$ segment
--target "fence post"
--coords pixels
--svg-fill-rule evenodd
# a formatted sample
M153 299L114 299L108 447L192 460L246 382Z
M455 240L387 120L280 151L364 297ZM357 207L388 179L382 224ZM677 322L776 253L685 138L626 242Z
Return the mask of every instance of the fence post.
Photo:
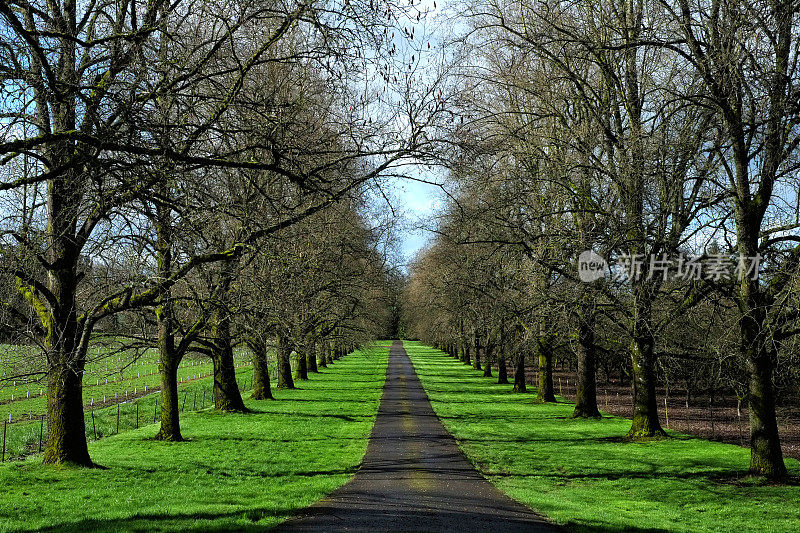
M6 447L6 437L7 421L4 420L3 433L2 457L1 459L0 457L0 462L4 462Z
M713 403L713 399L710 395L709 400L709 409L711 425L711 431L712 437L710 438L714 439L715 435L715 423L714 418Z
M139 401L135 402L136 410L136 429L140 428L139 427L139 406L138 402Z
M193 411L197 411L196 406L197 393L195 389L194 393L193 404Z
M97 435L95 421L94 413L93 409L89 412L91 412L92 424L93 426L94 440L97 440Z
M45 415L42 415L41 420L40 428L39 443L39 447L38 451L41 452L42 450L43 430Z
M154 418L153 420L154 424L157 420L157 417L158 401L155 401L154 404Z
M119 430L120 410L120 403L117 404L117 409L116 428L116 434L119 434Z

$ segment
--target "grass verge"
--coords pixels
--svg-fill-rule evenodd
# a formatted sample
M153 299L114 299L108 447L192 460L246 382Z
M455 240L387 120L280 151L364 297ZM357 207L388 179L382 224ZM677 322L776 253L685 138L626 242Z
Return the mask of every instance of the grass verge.
M573 403L534 404L535 390L526 394L510 394L511 385L500 385L439 351L412 341L404 344L437 415L481 473L505 493L575 531L800 531L800 509L793 502L800 501L800 485L776 486L760 483L746 477L750 451L738 446L716 443L672 432L673 439L634 444L621 439L630 427L630 420L606 415L602 420L571 420ZM786 460L792 476L800 476L800 462Z
M351 354L298 385L297 390L275 391L276 401L247 401L251 414L224 414L209 410L186 414L182 419L182 432L189 442L165 443L151 440L158 428L155 424L90 443L90 455L103 469L54 468L42 466L38 456L0 467L0 531L60 530L85 531L185 531L262 530L277 524L346 482L359 467L375 417L383 386L388 355L387 342L377 347Z

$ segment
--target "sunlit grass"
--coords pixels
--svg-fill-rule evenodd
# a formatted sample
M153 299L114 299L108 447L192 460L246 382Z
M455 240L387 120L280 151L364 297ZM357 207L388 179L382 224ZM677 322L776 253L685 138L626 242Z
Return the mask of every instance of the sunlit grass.
M113 405L103 407L90 405L85 408L84 417L87 439L94 440L140 427L156 421L159 412L161 401L160 389L152 389L143 396L126 399L123 392L117 397L109 396L107 401ZM5 427L6 439L5 460L13 460L37 451L46 438L47 428L43 415L35 411L31 420L26 417ZM213 374L203 378L191 379L178 384L179 398L179 410L182 412L202 409L212 404ZM252 387L253 366L241 366L236 369L237 381L245 396ZM41 412L45 412L44 399L41 408ZM272 373L275 365L273 361L270 368ZM130 389L131 394L136 389ZM138 394L144 393L139 389Z
M253 414L222 414L209 410L183 415L182 430L189 443L166 443L150 440L157 430L155 423L90 444L91 457L104 469L59 469L41 466L39 457L0 466L0 531L55 529L81 531L191 531L263 529L274 525L343 484L354 474L364 454L381 395L388 353L386 345L348 355L291 391L275 391L276 401L246 401Z
M627 531L648 530L690 531L800 531L800 486L766 486L746 477L750 450L676 434L669 440L632 444L621 439L630 427L630 420L606 415L602 420L570 420L573 404L534 404L535 390L523 395L510 393L511 385L497 385L493 380L434 349L408 341L404 345L438 416L481 472L504 492L557 521L577 530ZM800 464L794 460L786 461L794 477L800 475Z
M87 365L83 385L83 398L86 406L127 400L160 386L159 368L156 351L151 348L138 357L136 351L109 352L113 355L102 355L105 349L99 345L90 349L90 361ZM43 415L46 411L46 381L42 374L36 382L20 378L11 378L14 372L9 363L27 352L33 352L33 347L0 344L0 421L8 420L21 421ZM177 372L177 379L182 385L213 374L213 364L209 357L185 357ZM234 354L236 367L249 366L252 357L248 350L238 349ZM28 357L36 359L32 353ZM36 368L34 364L29 370Z

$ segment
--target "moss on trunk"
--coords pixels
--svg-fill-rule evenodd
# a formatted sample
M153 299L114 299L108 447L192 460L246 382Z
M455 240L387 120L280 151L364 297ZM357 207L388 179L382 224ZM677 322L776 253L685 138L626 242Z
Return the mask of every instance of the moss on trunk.
M632 382L634 407L631 427L626 437L632 439L666 437L666 434L662 428L658 417L655 384L653 345L653 338L647 335L641 335L634 338L631 345L631 354L633 369Z
M761 476L777 481L784 480L788 475L782 453L776 415L773 379L774 353L770 353L769 348L763 344L755 331L743 331L742 335L749 376L748 383L751 458L749 468L750 474ZM742 324L742 328L750 328L752 324Z
M266 343L261 338L252 338L247 342L253 353L253 391L250 398L256 400L261 400L274 399L271 390L268 363L268 355Z
M326 340L318 344L318 366L323 368L327 367L327 360L330 349Z
M183 440L180 428L179 415L179 405L177 381L177 371L179 364L179 360L166 360L162 359L159 363L160 371L161 395L160 427L158 432L154 438L157 440L179 442Z
M83 364L62 363L50 368L48 372L47 412L48 422L48 431L43 460L44 464L73 464L83 466L92 466L86 439L82 395Z
M304 348L300 346L295 347L296 355L296 367L294 377L295 380L308 380L307 359Z

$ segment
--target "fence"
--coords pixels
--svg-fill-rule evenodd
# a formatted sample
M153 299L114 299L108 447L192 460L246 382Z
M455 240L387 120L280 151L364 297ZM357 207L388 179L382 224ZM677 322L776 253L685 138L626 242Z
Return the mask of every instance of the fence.
M161 408L160 388L152 389L148 394L132 399L97 408L90 405L84 413L87 440L96 440L158 422ZM8 419L3 421L1 462L14 458L19 458L42 451L47 438L47 422L44 414L10 424ZM213 389L212 376L187 383L179 391L179 411L197 411L213 406ZM252 367L241 367L237 373L237 379L240 391L251 390L253 384ZM276 369L270 368L271 379Z

